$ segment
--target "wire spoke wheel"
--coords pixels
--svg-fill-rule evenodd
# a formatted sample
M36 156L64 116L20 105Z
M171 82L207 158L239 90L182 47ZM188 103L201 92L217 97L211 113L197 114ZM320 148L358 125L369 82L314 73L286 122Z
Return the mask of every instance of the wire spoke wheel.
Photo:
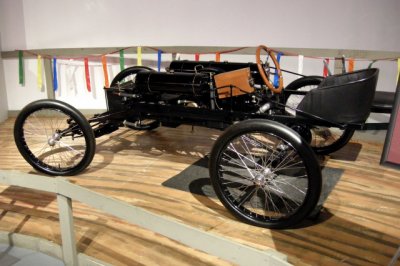
M251 133L234 138L222 153L220 164L220 176L222 180L222 185L229 198L236 203L238 207L256 216L264 216L270 219L275 219L284 217L290 215L298 209L307 194L308 180L298 178L306 176L304 164L298 156L289 145L279 138L261 133ZM240 177L236 176L240 173Z
M93 157L95 144L93 132L86 120L79 114L77 110L70 110L68 106L64 103L56 102L47 100L43 101L35 102L22 110L15 123L14 133L15 141L20 152L27 161L36 169L42 172L53 175L70 175L78 172L82 170L89 164Z
M42 109L33 113L26 118L23 128L25 142L27 147L31 152L33 156L39 160L44 165L49 168L60 170L62 170L74 167L83 159L86 148L85 139L78 135L74 137L72 134L68 136L61 133L64 129L68 129L67 119L72 119L58 110L50 109Z
M272 228L282 228L291 226L299 222L307 216L316 205L319 198L321 179L318 163L310 147L305 143L299 146L300 138L297 134L298 141L291 137L294 132L282 125L263 121L254 121L248 120L232 127L227 134L223 134L217 142L211 156L210 175L217 194L223 204L238 218L252 224Z

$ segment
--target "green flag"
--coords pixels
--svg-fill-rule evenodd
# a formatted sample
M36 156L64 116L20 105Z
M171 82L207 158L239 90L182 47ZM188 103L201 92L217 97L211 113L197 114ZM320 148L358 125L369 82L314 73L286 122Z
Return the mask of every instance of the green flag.
M124 54L124 50L120 50L120 59L119 57L120 61L120 69L121 71L124 70L125 66Z
M23 51L19 50L21 51L18 51L19 64L19 84L23 86L24 84L24 72Z

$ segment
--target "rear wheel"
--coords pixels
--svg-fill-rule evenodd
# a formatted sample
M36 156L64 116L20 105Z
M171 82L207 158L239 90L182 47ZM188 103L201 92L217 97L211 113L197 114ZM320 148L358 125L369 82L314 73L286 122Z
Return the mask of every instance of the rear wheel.
M24 158L32 167L41 172L51 175L73 175L78 173L85 169L91 162L95 152L95 137L92 128L83 115L73 107L60 101L54 100L40 100L27 105L20 113L15 121L14 132L14 139L19 151Z
M125 69L115 76L111 83L111 87L130 81L134 82L136 74L141 71L153 71L153 69L147 67L141 66L134 66ZM124 125L129 128L131 129L138 130L151 130L156 128L160 126L160 122L158 120L146 119L128 119L124 121Z
M332 127L314 127L311 129L312 135L311 145L317 154L326 155L334 152L342 148L349 142L353 135L356 129L351 128L347 128L343 129Z
M296 225L309 215L317 205L321 190L321 173L319 164L310 146L295 132L289 128L279 123L257 119L240 122L227 129L217 140L212 150L209 167L212 184L217 195L223 204L234 216L247 223L268 228L286 228Z
M298 94L295 93L298 91L302 91L302 92L311 90L317 88L323 79L323 77L317 76L306 76L295 80L286 86L284 90L285 102L285 106L289 106L285 109L290 113L294 113L291 108L287 108L289 107L296 108L304 97L304 95Z
M322 154L324 155L332 153L340 149L347 144L352 137L356 129L350 128L346 128L342 129L335 127L329 127L313 126L309 128L311 135L311 141L310 143L312 147L317 154ZM298 79L289 84L285 89L285 97L286 111L294 116L296 111L292 108L297 108L297 107L304 97L304 94L296 94L296 91L309 91L318 87L321 82L323 78L319 76L307 76Z

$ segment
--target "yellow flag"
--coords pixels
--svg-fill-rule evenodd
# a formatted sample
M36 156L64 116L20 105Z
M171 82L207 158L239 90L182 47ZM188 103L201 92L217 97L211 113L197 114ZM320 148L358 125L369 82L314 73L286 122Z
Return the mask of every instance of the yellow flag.
M399 80L400 70L400 58L398 58L397 63L398 67L397 76L396 82L397 81Z
M37 85L40 92L42 89L43 84L42 73L42 60L41 55L38 55L37 58Z
M142 47L138 46L137 49L137 66L142 66Z

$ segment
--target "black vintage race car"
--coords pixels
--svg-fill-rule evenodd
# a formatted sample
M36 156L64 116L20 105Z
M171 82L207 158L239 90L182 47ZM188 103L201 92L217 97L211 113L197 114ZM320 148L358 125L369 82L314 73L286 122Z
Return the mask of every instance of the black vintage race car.
M20 113L15 122L14 135L16 144L22 156L37 170L50 175L75 175L88 167L95 153L95 139L125 126L137 130L151 130L160 126L171 127L187 124L224 130L215 143L209 158L209 171L212 185L217 195L226 208L241 220L254 225L270 228L285 228L294 226L304 219L315 209L321 193L321 171L315 152L324 154L337 150L347 143L356 128L365 122L369 114L378 76L378 69L367 69L344 74L330 76L324 79L316 77L305 77L295 81L283 89L282 72L273 52L265 46L258 46L256 53L256 63L203 62L191 61L172 61L166 72L158 72L146 67L136 66L125 69L114 78L109 89L105 88L108 108L106 112L87 119L76 109L67 103L55 100L40 100L27 105Z

